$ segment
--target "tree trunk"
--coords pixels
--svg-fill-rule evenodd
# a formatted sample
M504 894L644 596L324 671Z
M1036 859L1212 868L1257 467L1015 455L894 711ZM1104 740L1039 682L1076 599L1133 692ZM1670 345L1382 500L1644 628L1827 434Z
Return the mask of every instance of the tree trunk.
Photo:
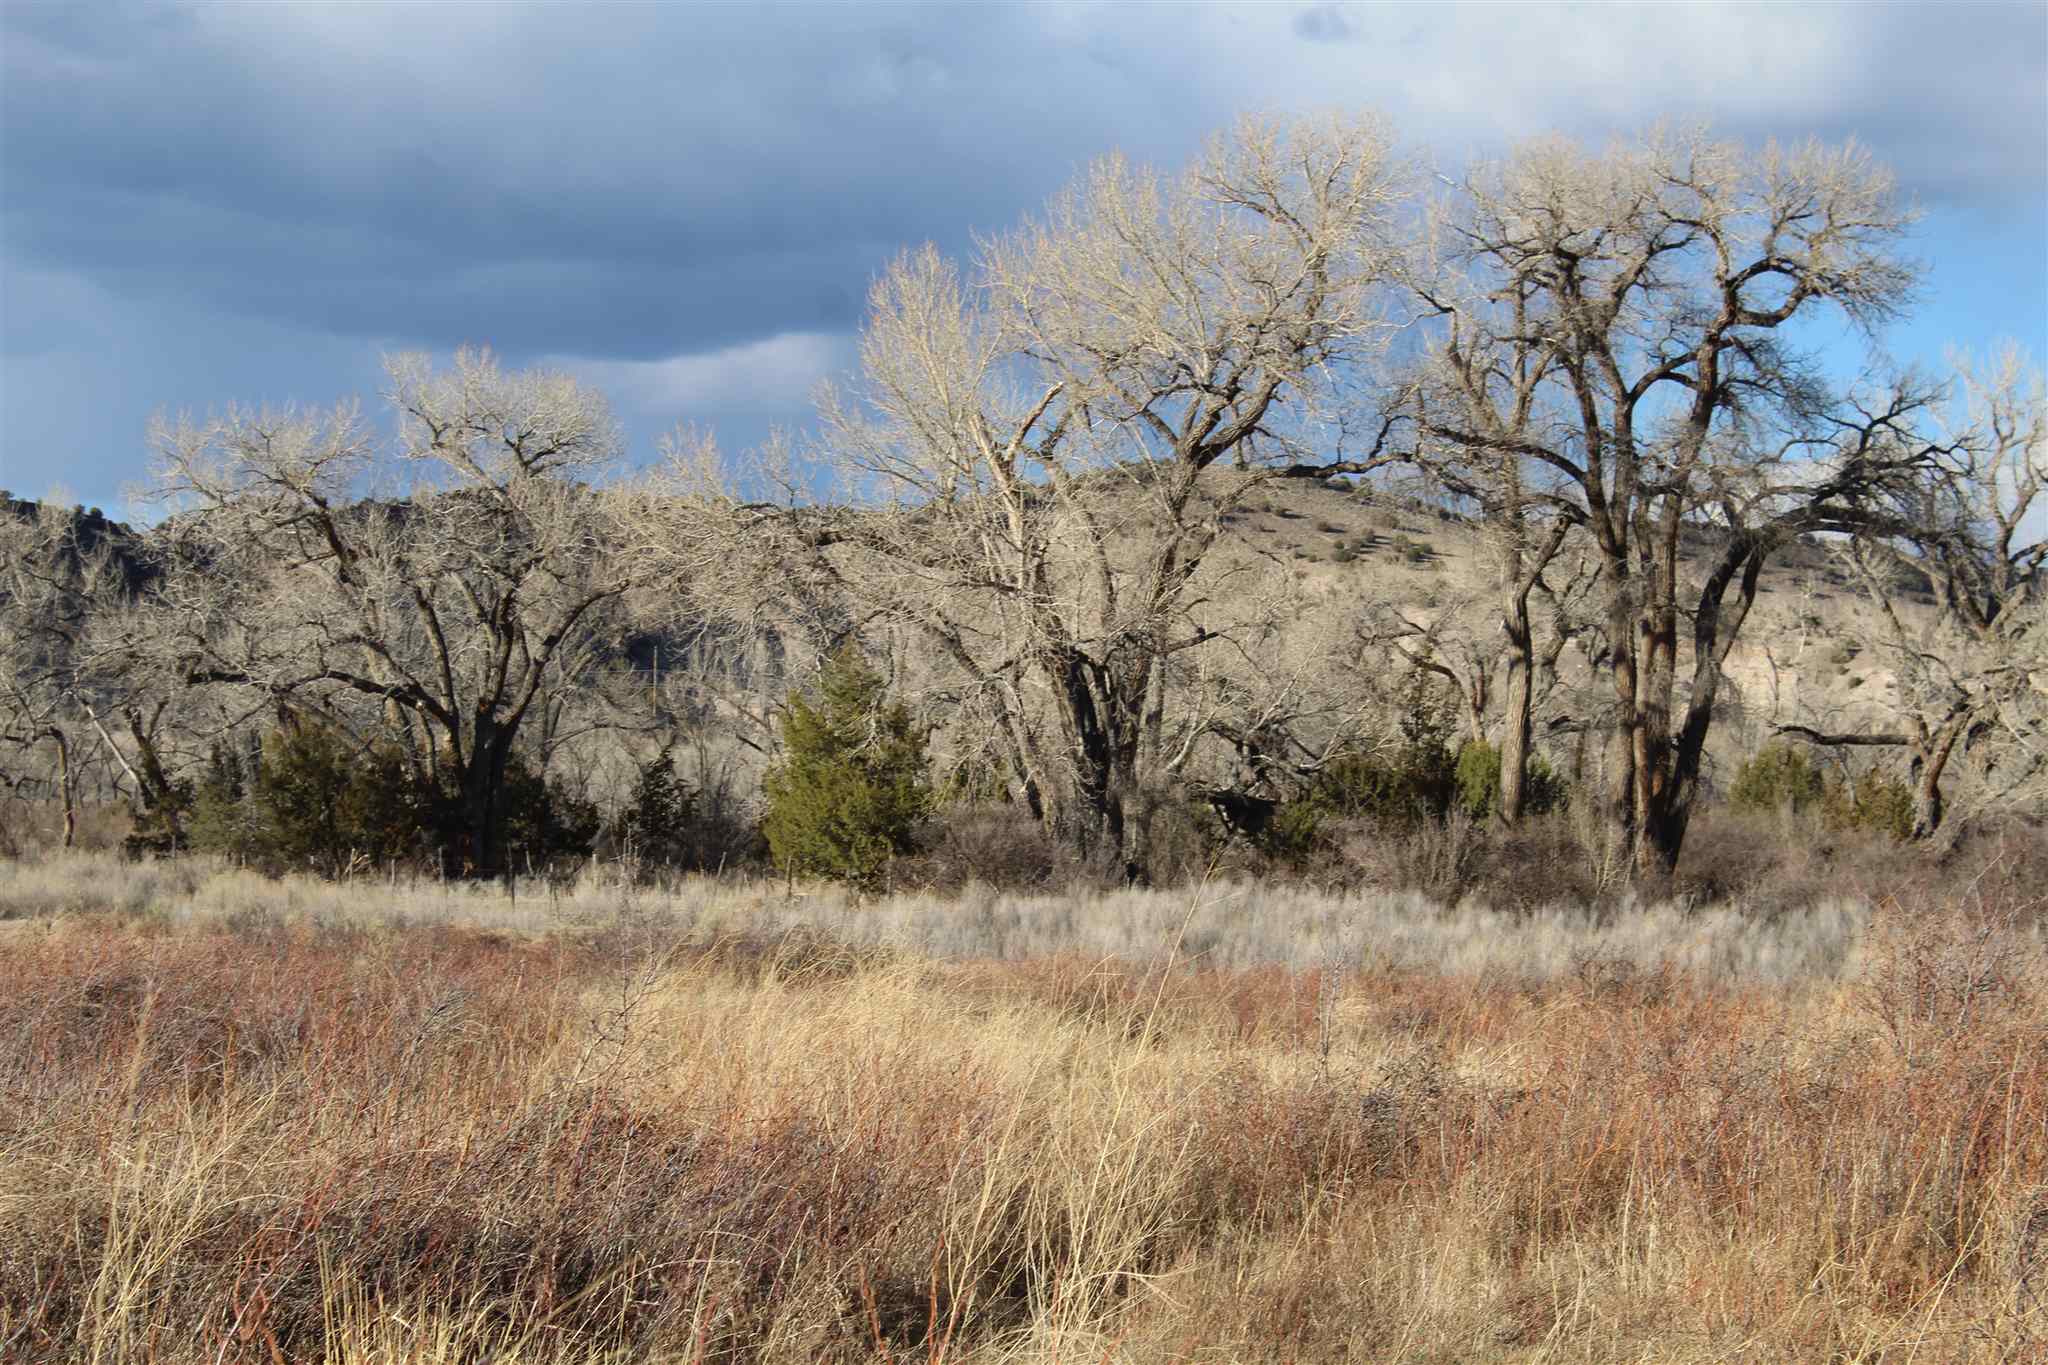
M1070 840L1085 858L1095 850L1097 839L1107 831L1110 822L1109 739L1092 685L1090 661L1070 646L1048 651L1041 662L1050 680L1070 769L1071 808L1063 813L1067 827L1054 831Z
M177 808L176 791L168 777L152 735L155 719L146 727L139 710L130 707L125 718L142 766L138 779L142 787L141 797L145 810L162 810L167 833L173 849L183 846L183 833Z
M62 729L53 727L50 733L57 747L59 762L59 781L63 820L63 847L68 850L76 845L77 811L71 750L68 738Z
M1642 741L1637 693L1639 680L1635 614L1632 608L1626 564L1610 554L1602 572L1608 581L1608 663L1616 709L1610 727L1606 758L1608 773L1607 818L1610 846L1633 864L1639 823L1638 773L1647 760L1646 746Z
M1485 713L1488 700L1489 684L1485 663L1474 663L1465 691L1466 726L1469 741L1475 744L1484 744L1486 740Z
M1669 709L1659 697L1641 698L1631 725L1631 758L1633 769L1632 843L1638 874L1649 879L1668 873L1674 865L1684 830L1684 820L1675 817L1675 803L1670 800L1670 771Z
M1702 588L1693 616L1693 680L1683 722L1674 739L1665 746L1665 769L1643 832L1655 859L1653 868L1668 873L1675 869L1698 795L1706 741L1715 715L1727 655L1756 598L1760 575L1768 548L1767 542L1744 537L1732 542ZM1731 585L1739 588L1732 601L1727 594Z
M1915 841L1923 841L1932 837L1939 828L1943 817L1943 799L1940 791L1938 770L1931 764L1919 764L1913 794L1912 822L1910 836Z
M1113 831L1108 847L1113 848L1120 862L1122 879L1129 885L1149 885L1153 857L1156 811L1148 795L1137 786L1135 764L1120 762L1112 781Z
M1931 839L1940 828L1945 814L1940 782L1955 745L1968 724L1968 715L1953 716L1925 745L1915 745L1913 807L1910 837L1915 841Z
M1126 881L1143 881L1151 854L1150 815L1134 808L1142 796L1139 767L1141 709L1148 677L1140 670L1127 677L1068 646L1048 653L1041 661L1050 677L1072 769L1066 828L1054 831L1069 840L1084 860L1106 859L1118 861Z
M459 872L487 878L501 871L502 799L505 775L509 762L514 730L499 725L493 716L479 712L469 762L461 775L460 789L463 832L469 846Z
M1636 863L1638 874L1648 877L1669 876L1675 869L1689 823L1690 808L1670 802L1660 801L1654 804L1638 837Z
M1497 810L1502 822L1511 825L1519 821L1525 800L1527 760L1532 722L1533 670L1532 636L1524 596L1519 613L1512 609L1503 622L1510 644L1499 752L1500 764Z

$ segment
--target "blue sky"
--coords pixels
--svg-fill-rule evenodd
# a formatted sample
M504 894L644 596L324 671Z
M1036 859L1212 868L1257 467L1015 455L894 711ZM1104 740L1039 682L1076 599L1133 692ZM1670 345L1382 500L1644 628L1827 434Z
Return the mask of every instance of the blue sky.
M1938 363L1946 346L2014 337L2048 360L2048 5L1389 5L1356 3L784 5L373 3L0 3L0 484L28 497L58 492L118 513L145 472L150 414L376 395L383 350L487 343L513 364L562 364L608 392L640 456L679 421L714 429L729 450L806 419L816 383L848 368L867 281L899 249L930 239L952 252L1016 220L1105 150L1175 165L1239 113L1370 107L1386 112L1405 145L1447 169L1529 134L1559 130L1597 142L1662 119L1707 119L1729 137L1861 139L1926 211L1913 249L1930 267L1923 306L1886 340L1900 357Z

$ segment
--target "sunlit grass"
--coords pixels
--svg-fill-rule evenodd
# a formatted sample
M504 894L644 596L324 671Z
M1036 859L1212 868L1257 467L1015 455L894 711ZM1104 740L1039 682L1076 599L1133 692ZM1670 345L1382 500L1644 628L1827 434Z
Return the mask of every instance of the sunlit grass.
M557 890L265 881L230 871L75 859L0 869L0 1215L0 1359L132 1361L1069 1360L2012 1360L2048 1346L2048 1195L2048 955L2036 935L1958 911L1913 919L1843 904L1768 926L1712 910L1501 918L1394 897L1327 898L1266 888L851 903L834 893L703 881L656 893L589 880Z

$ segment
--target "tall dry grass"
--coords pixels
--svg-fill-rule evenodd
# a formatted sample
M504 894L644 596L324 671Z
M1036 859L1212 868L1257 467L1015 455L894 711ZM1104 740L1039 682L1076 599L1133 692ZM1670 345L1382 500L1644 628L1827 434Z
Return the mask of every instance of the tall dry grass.
M2010 1360L2048 1351L2048 956L2037 934L1967 907L1910 916L1843 903L1767 924L1668 909L1499 920L1405 900L1211 888L1202 893L878 902L700 882L654 896L601 885L492 889L258 882L226 871L72 859L0 873L0 1348L4 1359L109 1361Z
M1062 893L1019 892L972 886L953 896L905 893L865 902L834 886L691 877L650 889L594 869L570 880L523 878L511 883L372 876L337 883L307 878L274 879L200 858L135 862L107 852L0 864L0 923L117 915L168 931L301 920L324 927L463 926L526 936L624 931L671 942L734 936L774 940L802 930L857 947L928 957L1017 960L1065 953L1145 961L1176 941L1181 958L1211 968L1413 967L1544 980L1581 970L1588 961L1622 960L1643 971L1667 967L1731 981L1789 982L1836 978L1856 968L1855 953L1871 920L1871 903L1852 896L1818 896L1795 912L1757 915L1740 904L1628 903L1605 907L1555 905L1505 916L1473 901L1445 907L1412 892L1369 890L1334 894L1297 884L1215 883L1189 891L1073 889ZM2043 932L2039 916L2022 921Z

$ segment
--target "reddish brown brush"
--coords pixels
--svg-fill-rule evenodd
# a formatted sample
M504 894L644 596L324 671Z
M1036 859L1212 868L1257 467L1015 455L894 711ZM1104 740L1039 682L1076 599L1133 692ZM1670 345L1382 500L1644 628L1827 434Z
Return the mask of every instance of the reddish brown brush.
M0 939L0 1359L61 1361L1266 1360L2017 1359L2048 1346L2039 1227L2048 1224L2048 1019L2038 938L1959 911L1879 920L1852 976L1765 987L1588 953L1548 980L1389 967L1247 968L1083 958L949 961L855 948L815 932L783 939L620 932L597 925L537 937L442 926L69 918Z

